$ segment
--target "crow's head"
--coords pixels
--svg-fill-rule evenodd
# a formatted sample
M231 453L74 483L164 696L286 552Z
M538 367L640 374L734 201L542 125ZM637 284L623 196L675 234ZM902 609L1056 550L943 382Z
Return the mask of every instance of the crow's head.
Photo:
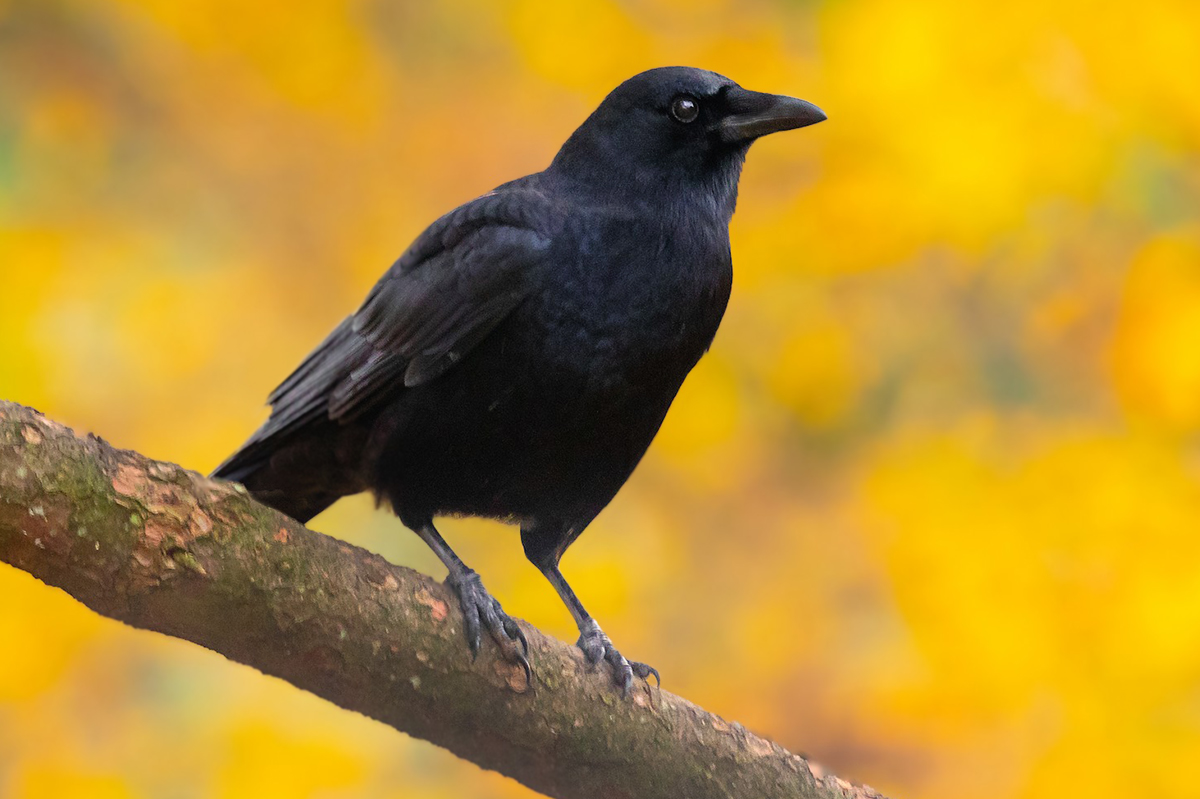
M762 135L802 127L826 120L825 114L812 103L790 97L749 91L717 73L686 67L663 67L638 74L615 88L566 142L550 169L607 188L643 193L667 189L672 192L703 191L731 212L742 162L749 145Z

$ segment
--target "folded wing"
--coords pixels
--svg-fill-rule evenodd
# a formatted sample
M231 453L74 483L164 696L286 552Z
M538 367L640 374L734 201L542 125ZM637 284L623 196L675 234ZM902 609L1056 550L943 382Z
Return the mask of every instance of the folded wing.
M533 289L533 277L547 256L556 225L552 206L537 191L515 188L491 193L456 209L431 225L377 283L357 312L342 322L268 398L273 411L265 424L241 448L214 472L214 476L237 480L258 468L279 445L292 441L309 427L329 420L345 423L358 418L407 389L434 380L461 360L517 307Z

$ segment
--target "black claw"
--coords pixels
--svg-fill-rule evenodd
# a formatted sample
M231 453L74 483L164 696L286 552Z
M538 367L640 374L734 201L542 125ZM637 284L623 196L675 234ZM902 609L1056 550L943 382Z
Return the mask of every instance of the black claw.
M449 576L446 581L458 596L464 619L465 634L474 661L482 647L482 632L484 628L509 659L521 666L525 673L527 686L532 684L532 670L528 661L528 642L523 632L514 620L507 616L499 603L486 590L477 574L469 569L462 574Z
M626 660L594 621L589 619L589 623L582 629L577 645L582 651L588 664L593 667L604 661L610 664L614 683L621 689L624 696L628 696L635 675L643 680L652 674L660 686L661 681L657 670L645 664Z
M516 653L515 658L517 662L522 668L525 674L526 682L526 688L529 688L532 684L533 673L531 667L525 654L521 653Z
M460 598L460 602L464 616L464 623L467 640L473 659L476 657L481 646L481 637L480 624L477 611L475 607L468 604Z
M513 639L520 643L521 647L521 653L523 657L527 657L529 650L528 642L526 636L517 624L509 618L505 626L505 632Z
M659 673L655 668L644 663L636 662L631 662L630 664L635 674L643 680L647 680L650 676L654 677L657 687L661 687L661 679Z

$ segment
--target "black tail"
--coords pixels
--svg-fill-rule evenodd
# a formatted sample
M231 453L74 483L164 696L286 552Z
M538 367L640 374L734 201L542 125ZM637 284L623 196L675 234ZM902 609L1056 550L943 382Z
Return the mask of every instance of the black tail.
M355 424L343 425L327 421L297 432L285 441L274 441L270 450L253 438L212 473L213 477L238 482L244 485L254 498L304 523L328 507L341 497L364 491L368 486L361 474L362 447L366 437L366 428Z
M276 509L299 522L304 524L334 503L342 495L327 492L298 496L282 490L269 489L260 491L250 490L251 495L260 502Z
M372 354L368 343L353 332L353 318L345 319L268 398L273 410L269 418L243 445L211 474L215 477L242 483L255 498L304 523L343 496L364 491L368 483L362 479L362 449L367 437L367 423L347 419L337 420L330 417L330 398L332 391Z

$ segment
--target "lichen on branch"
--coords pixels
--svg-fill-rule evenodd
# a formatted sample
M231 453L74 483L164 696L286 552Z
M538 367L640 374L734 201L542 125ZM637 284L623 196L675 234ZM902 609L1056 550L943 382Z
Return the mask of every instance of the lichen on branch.
M622 699L607 676L586 667L579 652L523 623L536 673L535 683L527 686L522 670L486 647L477 660L470 659L461 630L461 615L448 589L424 575L389 563L377 555L313 531L252 499L241 487L113 447L93 436L82 437L24 406L0 401L0 559L66 592L99 613L135 626L192 641L356 712L360 712L553 797L650 797L703 799L721 797L879 797L875 792L832 776L817 777L806 760L676 696L644 684Z

